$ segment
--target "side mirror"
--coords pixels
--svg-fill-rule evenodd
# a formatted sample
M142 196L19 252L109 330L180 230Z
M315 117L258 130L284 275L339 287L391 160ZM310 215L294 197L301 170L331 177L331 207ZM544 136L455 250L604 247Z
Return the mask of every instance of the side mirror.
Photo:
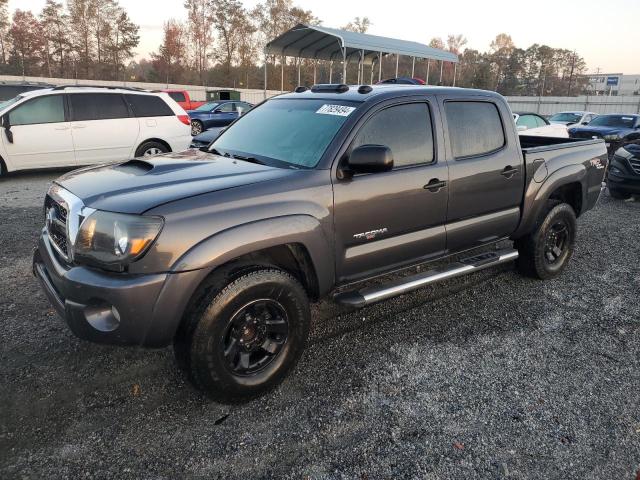
M580 124L584 125L588 125L590 123L587 121L585 121Z
M348 159L348 169L354 173L372 173L383 172L392 170L394 163L392 152L389 147L382 145L361 145L352 151Z
M9 117L8 113L2 117L2 126L5 130L5 134L9 143L13 143L14 141L13 137L13 133L11 130L11 126Z
M517 127L517 131L524 131L528 129L528 127L524 125L518 125Z

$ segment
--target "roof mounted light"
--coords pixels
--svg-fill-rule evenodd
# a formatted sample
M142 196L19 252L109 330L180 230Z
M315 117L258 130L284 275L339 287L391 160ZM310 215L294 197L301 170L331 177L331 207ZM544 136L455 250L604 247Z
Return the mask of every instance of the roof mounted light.
M371 86L369 85L362 85L357 89L358 93L363 94L367 94L371 92L373 90Z
M294 91L296 92L294 93L302 93L308 90L309 88L305 86L297 86Z
M311 87L311 91L315 93L326 92L344 93L349 90L349 86L345 84L316 84Z

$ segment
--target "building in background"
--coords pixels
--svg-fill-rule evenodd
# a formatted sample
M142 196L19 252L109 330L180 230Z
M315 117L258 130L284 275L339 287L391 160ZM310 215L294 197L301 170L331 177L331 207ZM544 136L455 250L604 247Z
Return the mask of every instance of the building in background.
M640 95L640 75L625 75L621 73L598 73L589 75L589 83L587 88L590 95L602 95L621 96Z

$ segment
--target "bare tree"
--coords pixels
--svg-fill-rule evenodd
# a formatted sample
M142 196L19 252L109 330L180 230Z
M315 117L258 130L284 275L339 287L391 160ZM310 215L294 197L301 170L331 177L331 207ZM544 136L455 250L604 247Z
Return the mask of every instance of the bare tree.
M95 4L95 0L68 0L67 5L69 11L71 32L74 44L73 48L77 53L81 66L84 70L87 79L89 78L90 68L93 62L94 48L94 38L92 34L92 21L94 17Z
M187 11L189 30L189 44L192 45L192 51L194 67L197 72L200 83L204 85L204 75L207 68L210 51L214 41L212 29L213 23L213 7L210 0L186 0L184 5Z
M372 24L369 18L365 16L366 17L355 17L354 20L342 27L342 29L359 33L366 33Z
M29 74L36 74L39 61L39 56L42 51L42 40L39 33L40 25L36 17L29 11L24 11L16 9L13 16L12 23L8 33L12 47L12 63L19 65L20 72L23 76Z
M164 24L163 43L160 45L158 53L151 53L154 69L163 76L167 84L173 82L177 82L178 76L182 70L185 58L185 28L178 21L171 19Z
M7 32L10 24L8 10L8 0L0 0L0 57L3 64L7 64L7 48L8 46L6 41L7 37Z
M51 62L57 62L58 66L58 75L65 77L65 56L68 55L71 46L69 40L70 34L68 24L69 17L64 10L63 4L59 3L54 0L47 0L47 1L40 15L40 22L42 26L44 35L46 53L48 62L49 76L52 76L49 61L51 55Z
M239 0L217 0L214 2L213 21L213 25L218 35L219 40L216 52L216 57L222 61L225 71L225 81L229 86L231 83L231 69L233 61L237 56L242 37L245 33L242 28L249 23L246 18L248 14Z

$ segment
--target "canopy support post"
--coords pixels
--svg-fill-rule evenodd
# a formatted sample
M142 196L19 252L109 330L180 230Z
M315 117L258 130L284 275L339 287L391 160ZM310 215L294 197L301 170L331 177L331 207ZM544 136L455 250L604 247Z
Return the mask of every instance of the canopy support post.
M382 73L382 52L379 52L378 78L379 83L381 81Z
M457 67L457 63L454 63L454 71L453 82L452 86L454 86L455 88L456 81Z
M372 60L370 72L370 81L369 83L370 85L373 84L374 65L374 61L372 57Z
M332 83L333 65L333 60L330 60L329 73L329 81L330 85Z
M440 76L439 83L440 87L442 85L443 73L443 67L444 61L441 60L440 63Z
M319 61L315 60L314 59L313 70L313 83L315 86L316 82L316 78L317 62Z
M359 57L357 67L357 84L360 84L361 70L361 64L362 60L361 58L361 54L359 51Z
M430 59L427 59L427 69L425 82L428 86L429 83L430 69Z
M412 57L412 70L411 77L414 78L415 76L415 64L416 58L414 57Z
M399 62L399 54L396 54L396 63L395 78L398 78Z
M343 53L343 66L342 83L344 84L348 83L346 82L347 72L347 68L346 51L346 47L345 47L342 49Z
M301 60L302 59L298 58L298 72L297 70L298 77L297 86L301 85Z
M281 93L284 92L284 64L286 57L284 56L282 56L281 61Z

